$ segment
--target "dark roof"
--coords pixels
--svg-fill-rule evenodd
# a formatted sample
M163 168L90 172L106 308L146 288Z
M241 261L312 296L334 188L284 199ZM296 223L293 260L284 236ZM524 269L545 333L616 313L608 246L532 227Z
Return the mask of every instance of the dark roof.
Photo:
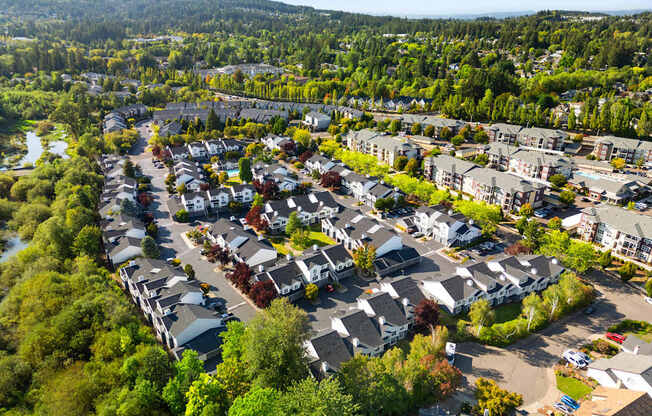
M196 351L200 357L208 355L212 357L215 353L219 358L221 350L222 340L221 333L227 329L224 325L216 328L211 328L175 350L175 354L179 360L182 358L183 352L188 349ZM211 359L206 361L204 364L213 363L212 367L205 367L206 372L210 372L215 370L216 360Z
M373 321L373 320L368 317L364 311L360 310L354 311L344 311L335 315L335 316L341 320L344 326L352 338L358 338L360 343L371 348L375 348L383 345L384 344L380 330Z
M477 293L481 291L477 286L471 279L466 279L461 277L457 275L454 275L446 279L440 281L440 283L451 297L456 301L464 299ZM469 281L472 284L468 284Z
M401 310L394 299L386 292L381 292L371 295L362 295L360 298L368 302L377 317L384 317L387 323L397 326L407 325L408 322L405 315Z
M337 244L322 248L322 253L334 264L346 262L347 260L352 258L348 251L344 248L343 244Z
M406 263L420 256L417 251L411 247L405 246L399 250L394 250L387 253L379 257L374 260L374 265L377 270L381 272L391 267L395 267L401 264Z
M275 266L266 271L268 275L280 289L283 285L288 286L292 286L293 282L297 280L302 283L302 272L295 262L288 262L290 263Z
M141 257L133 260L126 266L122 269L130 280L133 276L143 276L144 279L150 280L155 279L157 280L164 276L171 276L176 275L183 276L186 274L181 271L172 267L163 260L146 258Z
M327 330L310 339L310 341L318 357L318 361L328 363L329 367L337 371L342 363L352 358L352 353L342 337L334 330Z
M205 307L192 304L179 304L173 307L173 313L163 316L161 319L163 323L171 334L175 337L179 335L194 322L198 319L218 319L215 312Z
M400 300L407 298L411 304L416 305L420 303L425 297L423 293L419 287L417 282L409 276L406 276L394 279L388 278L383 280L383 283L389 283L397 293Z

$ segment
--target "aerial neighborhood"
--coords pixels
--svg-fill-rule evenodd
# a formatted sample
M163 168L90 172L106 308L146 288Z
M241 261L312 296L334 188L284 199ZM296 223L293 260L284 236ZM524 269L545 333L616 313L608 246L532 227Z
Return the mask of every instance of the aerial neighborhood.
M22 1L0 0L4 35L0 37L0 415L199 416L652 416L652 13L636 2L574 4L559 10L541 0L512 6L474 2L444 4L415 0L377 4L307 1L311 6L264 0L130 0Z

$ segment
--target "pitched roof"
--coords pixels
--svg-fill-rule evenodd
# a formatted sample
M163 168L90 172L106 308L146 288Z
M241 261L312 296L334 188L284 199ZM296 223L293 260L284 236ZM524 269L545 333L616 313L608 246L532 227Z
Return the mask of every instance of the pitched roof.
M638 213L634 211L625 209L608 204L603 204L583 210L583 215L595 216L597 221L605 223L622 232L639 237L652 238L652 217Z
M383 345L384 344L380 330L372 320L368 317L364 311L360 310L355 310L353 311L339 311L335 313L334 317L339 318L349 334L351 338L357 338L360 342L362 344L371 348L375 348Z
M386 292L379 292L371 295L365 294L361 295L360 299L368 302L377 317L383 317L387 323L397 326L407 325L408 323L407 319L405 315L398 306L395 300Z
M391 285L398 295L399 300L407 298L411 304L416 305L420 303L425 297L417 282L409 276L403 276L405 277L383 279L382 282Z
M327 363L329 367L337 371L342 363L352 358L352 353L342 337L334 330L326 330L311 338L310 341L318 357L318 361Z
M179 304L172 308L173 312L162 317L161 320L170 333L175 337L179 335L193 323L199 319L219 319L214 311L202 306L191 304Z
M457 301L471 297L482 290L470 279L466 279L458 275L454 275L440 281L441 284L454 301Z
M581 406L574 414L577 416L647 416L652 415L652 398L645 392L623 389L608 388L603 386L598 386L591 394L593 400L585 400L581 402Z
M344 245L340 243L322 248L322 253L334 264L346 262L348 260L353 258L349 253L344 247Z

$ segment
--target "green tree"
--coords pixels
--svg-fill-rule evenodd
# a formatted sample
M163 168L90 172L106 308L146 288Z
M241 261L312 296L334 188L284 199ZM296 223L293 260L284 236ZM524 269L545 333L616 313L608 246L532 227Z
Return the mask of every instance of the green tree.
M293 246L299 249L304 249L310 246L311 241L309 232L302 228L297 229L291 234L290 239Z
M476 379L476 386L475 397L477 401L474 411L477 414L482 414L486 408L489 410L489 414L493 416L505 416L511 414L516 407L520 406L523 402L522 396L520 394L507 391L498 387L495 381L482 378Z
M550 219L547 225L548 228L552 230L560 230L562 227L562 221L561 219L557 217L554 217Z
M409 160L405 166L405 170L407 174L413 177L416 177L418 173L420 167L418 161L414 158Z
M211 131L218 130L220 126L220 122L218 117L212 107L209 112L209 113L206 124L206 129L207 131Z
M312 301L316 299L318 294L318 286L312 283L308 284L305 288L305 296L308 300Z
M297 381L306 376L308 372L307 361L303 348L303 344L309 337L308 317L304 311L289 303L286 298L279 298L273 300L269 307L259 312L247 326L242 339L243 349L243 360L246 364L246 371L254 381L254 384L263 387L272 387L284 390Z
M461 146L465 141L464 137L461 135L456 135L451 139L451 143L455 146Z
M172 412L176 415L183 415L185 411L186 395L191 386L204 372L203 362L199 360L197 352L189 349L183 352L183 358L175 363L176 374L167 384L163 390L162 397Z
M428 137L434 137L435 133L435 130L433 125L426 125L426 126L424 130L424 135Z
M101 241L102 233L98 226L90 225L85 225L80 231L74 239L73 250L77 255L86 255L92 258L94 258L100 254L101 250Z
M650 278L648 278L645 284L645 289L648 297L652 297L652 277Z
M147 236L141 240L141 248L144 256L156 259L160 257L160 252L158 246L153 238L149 236Z
M293 140L297 143L306 148L310 146L311 136L310 132L308 130L302 129L296 129L293 135Z
M585 273L592 268L596 266L598 259L598 255L592 244L583 242L571 241L569 248L563 261L565 265L573 269L577 272L582 274Z
M408 162L408 158L405 156L398 156L394 161L393 168L398 171L402 171L405 167Z
M566 185L567 181L566 177L562 174L555 174L551 176L550 175L549 182L551 183L555 186L559 188L560 188Z
M249 183L253 180L253 175L251 169L251 162L249 158L241 158L238 163L239 169L239 176L243 183Z
M389 130L392 134L396 135L401 129L401 121L397 119L393 119L395 120L392 120L389 126Z
M618 170L625 168L626 162L624 159L620 158L615 158L610 161L611 166L615 169Z
M420 135L422 132L422 125L419 123L415 123L412 125L411 132L414 135Z
M285 230L286 234L289 236L293 235L296 230L300 229L304 226L303 225L296 211L292 211L289 215Z
M552 321L552 320L556 319L561 312L564 304L564 296L563 292L561 288L558 284L553 284L543 291L542 295L543 297L545 307L548 312L548 319Z
M537 293L533 292L527 296L523 299L522 306L522 315L526 318L527 322L527 331L529 332L533 323L537 324L539 322L544 318L544 304L542 300Z
M320 416L324 415L351 416L356 415L359 407L353 400L352 396L343 392L343 391L337 378L326 378L320 381L314 379L309 377L302 380L291 387L283 397L280 403L283 413L287 415L308 416Z
M183 269L186 274L191 280L195 278L195 272L193 266L190 264L186 264Z
M534 214L534 210L530 203L526 203L521 206L521 207L519 211L519 215L522 216L527 217L525 218L530 217Z
M491 308L489 302L485 299L481 299L474 302L471 306L468 314L472 324L477 327L476 336L480 336L481 331L484 326L488 326L492 324L495 318L495 312Z
M575 112L573 109L571 109L569 114L567 123L568 125L568 129L571 130L575 130L577 122Z
M216 378L203 372L191 385L186 394L186 402L185 416L220 416L226 413L227 406L228 406L225 392Z
M228 182L229 177L227 172L225 171L221 171L218 176L218 181L220 185L224 185L227 181Z
M576 196L575 193L569 190L565 190L559 193L559 199L564 205L569 206L573 205L575 201Z
M281 416L285 415L281 410L281 394L273 388L266 388L254 387L244 395L235 399L228 412L228 416Z
M353 251L353 258L356 265L360 270L366 273L370 274L374 272L374 262L376 258L376 251L375 247L366 244L360 247L359 247Z
M473 139L475 143L484 144L488 143L489 139L488 135L484 130L480 129L473 135Z
M608 250L601 253L598 259L598 262L603 269L605 269L611 265L613 259L612 257L611 250Z
M629 262L625 262L618 270L619 275L622 281L628 281L632 279L636 274L638 270L638 266L636 264Z
M182 210L177 211L174 216L177 221L180 222L184 223L189 221L190 218L189 213L184 209L180 209Z

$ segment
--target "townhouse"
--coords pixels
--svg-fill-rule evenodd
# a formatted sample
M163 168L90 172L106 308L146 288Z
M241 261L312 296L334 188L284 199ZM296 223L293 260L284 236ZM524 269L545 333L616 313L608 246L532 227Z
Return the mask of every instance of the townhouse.
M319 112L311 111L306 114L304 119L304 123L310 130L315 131L325 131L329 126L331 122L331 118L329 115Z
M517 135L517 140L520 145L540 149L560 151L564 151L564 141L568 138L568 134L560 130L556 130L533 127L528 127L520 130Z
M200 191L190 191L192 192L187 192L181 195L181 203L190 216L202 216L207 214L208 207L207 202L206 192Z
M266 203L264 207L263 217L268 221L270 229L277 232L284 230L291 213L296 212L303 225L308 225L316 223L324 219L333 217L340 210L340 205L336 203L331 193L325 191L311 193L307 195L299 195L276 201L271 200Z
M419 302L425 298L416 281L409 277L391 278L382 279L380 288L374 288L371 292L358 297L354 309L338 311L331 316L331 327L318 333L304 344L312 374L319 379L330 376L339 370L342 363L346 362L357 353L375 356L381 354L407 335L414 322L414 309Z
M158 137L166 137L175 136L181 134L183 130L183 128L181 124L175 120L164 124L159 128L158 133Z
M189 159L190 153L187 146L181 145L179 146L167 146L166 149L168 151L170 158L176 162Z
M594 149L592 153L597 159L609 161L615 158L620 158L625 160L629 164L633 164L640 160L644 163L652 162L652 142L635 139L610 136L599 137L595 142Z
M237 140L231 139L222 139L214 140L214 139L203 142L206 149L207 154L211 156L221 155L227 152L240 152L244 149L245 145L243 142Z
M577 232L581 239L598 244L604 249L609 249L620 255L632 258L645 263L652 263L652 217L611 205L603 204L593 207L589 207L582 210Z
M587 370L587 376L596 380L601 386L611 388L626 388L634 391L645 392L650 397L652 397L652 355L647 355L639 352L635 353L630 353L622 351L613 357L609 358L601 358L589 363Z
M139 239L145 238L146 234L145 225L138 219L127 214L119 214L114 217L110 217L100 222L103 238L105 244L111 244L121 237L129 237Z
M231 188L226 188L222 187L220 188L214 188L206 190L206 205L212 209L210 210L217 211L222 210L228 207L229 202L231 201L232 196L231 192Z
M580 408L575 412L575 416L644 416L652 414L652 397L644 392L640 392L619 388L611 388L599 386L592 391L589 399L581 401Z
M188 154L194 159L206 159L208 153L205 144L201 142L194 142L187 144Z
M374 207L376 202L380 199L386 199L390 198L396 201L405 194L396 187L391 187L385 184L385 182L381 180L379 183L375 183L368 191L363 197L362 201L366 203L369 207Z
M256 190L254 186L249 184L235 184L230 187L231 195L232 200L242 204L250 204L253 200Z
M294 174L290 174L285 167L277 163L269 165L269 164L258 163L252 167L253 178L262 183L269 181L275 182L280 191L285 191L292 192L297 188L299 184L298 180Z
M441 137L442 129L447 128L454 136L467 124L464 122L459 120L447 119L435 116L413 115L405 115L400 118L403 130L407 132L411 131L413 125L419 123L424 130L428 126L432 126L434 129L434 137Z
M141 244L142 239L138 238L130 237L125 234L113 239L109 244L104 247L108 258L113 266L116 267L126 261L135 257L143 255Z
M453 315L469 310L471 304L480 299L487 299L490 304L495 306L504 303L521 300L530 293L543 290L550 285L557 282L564 269L555 258L538 255L528 255L524 256L510 256L497 261L482 262L469 266L457 268L455 273L437 280L426 280L421 283L426 297L435 300Z
M284 136L269 135L261 139L261 141L265 146L269 150L282 150L285 146L289 144L293 144L295 142L291 138Z
M269 123L272 119L276 118L280 118L285 120L289 120L289 113L286 111L269 110L256 108L247 108L241 110L239 116L240 119L249 120L256 123L261 123L265 124Z
M412 143L408 141L408 139L377 132L369 129L365 129L358 131L350 131L346 136L346 142L349 150L355 151L371 155L377 158L380 162L393 166L394 160L400 156L404 156L410 159L418 158L420 153L420 148Z
M465 246L480 238L482 234L480 228L474 225L472 220L467 220L465 216L460 213L456 213L442 205L438 205L429 207L423 206L417 209L414 216L414 222L418 230L426 236L449 247L454 246Z
M341 190L347 194L351 194L358 200L363 201L371 188L377 184L379 180L375 177L372 177L368 175L364 176L343 167L335 167L332 171L338 171L341 177Z
M179 159L174 165L171 170L171 172L175 177L175 186L185 185L186 189L194 191L198 191L202 185L206 184L201 167L196 163L191 162L185 159Z
M252 269L260 265L269 266L276 264L277 252L271 244L263 237L257 235L247 227L246 229L242 226L234 221L235 220L232 216L232 220L220 219L210 226L207 236L212 242L229 251L236 261L245 263Z
M328 171L332 168L337 165L342 165L342 161L334 161L322 155L318 154L314 154L310 158L306 160L305 165L306 169L311 172L318 171L321 175Z

